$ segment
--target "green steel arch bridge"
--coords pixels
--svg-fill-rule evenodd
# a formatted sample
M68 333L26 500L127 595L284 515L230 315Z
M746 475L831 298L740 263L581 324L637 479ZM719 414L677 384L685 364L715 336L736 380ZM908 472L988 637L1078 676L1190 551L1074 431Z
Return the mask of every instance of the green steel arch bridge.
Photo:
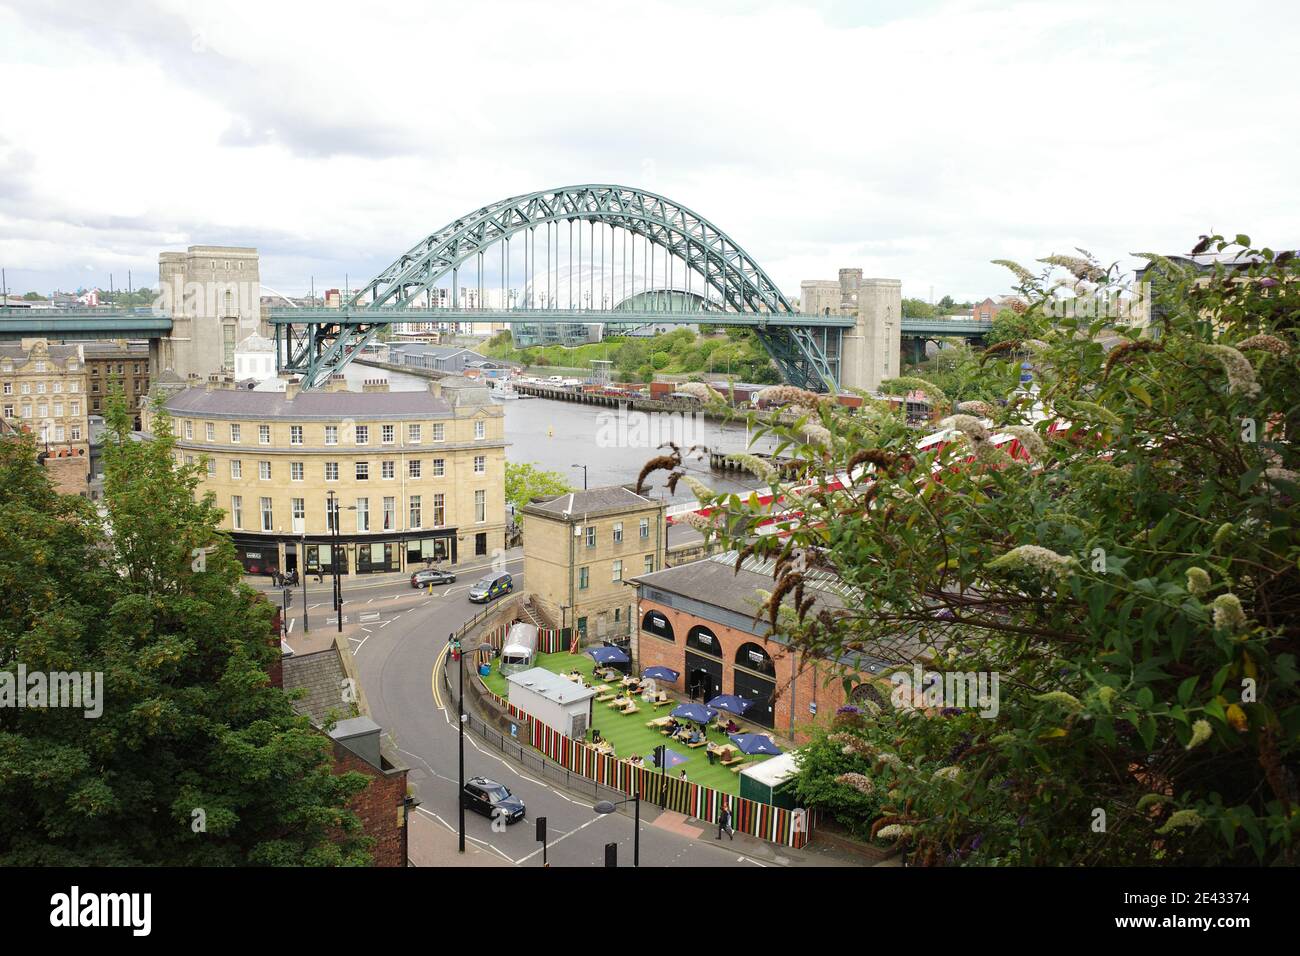
M385 325L430 322L501 323L518 330L555 326L572 329L603 323L617 326L702 324L751 327L786 381L818 392L838 389L843 335L857 323L853 315L817 315L798 312L761 267L738 243L707 219L663 196L627 186L587 184L519 195L485 206L457 219L419 241L338 308L271 308L263 311L274 336L278 371L299 376L305 389L319 387L363 350ZM73 338L166 337L171 319L143 311L93 310L72 311L0 309L0 339L32 334ZM922 339L948 335L979 337L988 323L902 319L902 336Z

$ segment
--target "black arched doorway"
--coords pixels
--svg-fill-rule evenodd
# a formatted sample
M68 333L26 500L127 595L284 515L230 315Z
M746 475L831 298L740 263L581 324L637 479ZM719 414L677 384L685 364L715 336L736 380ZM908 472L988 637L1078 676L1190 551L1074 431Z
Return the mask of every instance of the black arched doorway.
M742 645L736 652L734 675L734 695L754 702L744 715L746 719L765 727L773 728L775 724L775 666L770 656L759 644L749 642Z
M710 629L702 625L696 625L689 630L686 640L685 664L687 691L692 700L706 701L722 693L723 671L720 642Z

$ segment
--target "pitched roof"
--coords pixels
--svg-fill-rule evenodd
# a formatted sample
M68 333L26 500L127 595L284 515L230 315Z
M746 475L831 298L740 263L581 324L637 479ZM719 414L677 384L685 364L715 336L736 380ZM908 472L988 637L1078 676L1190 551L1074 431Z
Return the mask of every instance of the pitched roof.
M627 487L616 485L566 493L555 496L547 500L529 502L524 509L524 514L536 514L556 518L575 516L580 518L660 506L661 501L638 494Z
M283 686L286 691L303 689L306 696L293 702L294 709L308 717L318 726L326 724L332 714L337 719L349 718L357 714L357 705L343 702L343 689L347 674L337 650L332 647L322 651L301 655L285 656L282 660L282 674Z
M263 418L319 419L330 420L346 417L377 419L454 417L452 406L448 401L427 391L370 392L333 391L312 391L300 393L291 399L286 393L240 389L214 389L210 391L203 387L193 387L177 392L166 401L166 408L173 414L184 414Z

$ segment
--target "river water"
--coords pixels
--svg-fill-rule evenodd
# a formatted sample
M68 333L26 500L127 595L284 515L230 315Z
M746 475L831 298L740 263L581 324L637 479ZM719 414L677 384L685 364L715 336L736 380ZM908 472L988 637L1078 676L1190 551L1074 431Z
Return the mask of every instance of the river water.
M574 402L560 402L539 398L522 398L514 401L494 401L504 409L507 460L527 463L562 474L574 488L582 486L584 465L588 487L634 483L644 463L662 453L658 446L670 440L685 448L696 444L720 452L771 451L776 443L767 437L750 445L745 426L706 420L701 416L651 415ZM744 472L711 472L707 456L696 455L685 460L686 471L717 490L741 491L760 486L760 481ZM386 377L392 391L424 390L428 380L413 375L349 364L344 371L351 387L359 389L362 379ZM653 496L672 501L686 501L695 497L689 486L682 482L673 495L663 485L668 473L660 471L646 479Z

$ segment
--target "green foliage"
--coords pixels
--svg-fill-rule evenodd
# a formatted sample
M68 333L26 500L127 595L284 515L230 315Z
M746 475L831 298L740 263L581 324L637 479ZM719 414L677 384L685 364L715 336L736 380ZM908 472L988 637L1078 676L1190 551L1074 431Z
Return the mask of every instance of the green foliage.
M561 473L541 469L530 463L506 461L505 474L505 500L514 510L516 520L522 524L524 518L522 510L532 497L543 495L556 495L573 490Z
M1044 331L1045 323L1041 315L1028 312L1018 314L1009 308L998 311L992 322L990 330L986 337L990 345L1010 341L1020 342L1041 337Z
M911 298L903 298L902 303L902 317L907 318L916 318L921 319L932 318L936 315L935 307L921 299Z
M97 672L103 675L103 714L94 719L70 708L0 709L0 865L352 865L368 863L368 842L348 804L367 782L361 774L333 775L330 741L292 711L288 696L268 683L267 670L280 653L271 625L273 608L242 583L231 543L216 530L220 513L210 498L195 499L201 465L179 466L164 415L154 441L132 441L130 417L121 399L111 402L105 462L106 522L102 524L86 500L55 494L28 438L0 440L0 666L7 670ZM206 814L206 832L193 832L194 810ZM194 550L209 547L202 570L195 570Z
M833 661L861 652L942 672L997 674L997 713L982 717L971 707L887 710L865 723L860 734L872 750L868 774L881 805L860 807L919 864L1184 865L1295 864L1300 825L1295 770L1300 744L1296 651L1300 641L1300 391L1300 270L1289 256L1210 236L1201 247L1239 257L1240 268L1217 266L1205 275L1157 261L1158 337L1109 318L1061 317L1051 297L1050 274L1023 273L1020 289L1044 335L1031 351L1041 403L1073 424L1054 431L1031 417L1032 397L1010 391L1023 356L1002 350L982 355L986 380L1007 402L993 410L995 429L1018 429L1033 461L1014 460L992 449L974 418L954 423L963 433L942 448L918 449L919 435L892 416L853 414L827 402L792 424L765 424L801 462L802 481L869 462L871 480L802 496L799 523L787 538L752 534L767 507L726 496L724 543L766 556L793 555L839 577L851 595L843 608L808 599L795 562L777 563L775 630L792 645ZM1107 287L1115 278L1091 261L1057 257L1050 262ZM834 764L800 786L824 787Z

